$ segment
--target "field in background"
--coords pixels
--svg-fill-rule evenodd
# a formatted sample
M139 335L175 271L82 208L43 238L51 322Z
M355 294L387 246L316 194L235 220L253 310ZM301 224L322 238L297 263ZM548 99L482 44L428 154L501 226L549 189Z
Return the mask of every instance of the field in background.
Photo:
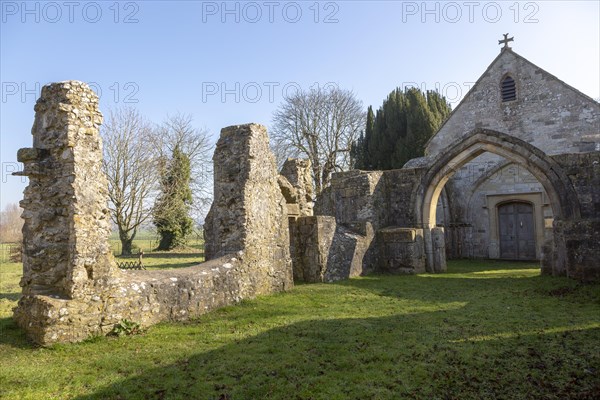
M150 231L142 231L137 234L133 244L134 253L137 253L141 248L146 253L152 252L157 246L159 241L157 235ZM203 252L204 250L204 242L201 232L195 232L189 236L187 247L190 249L194 249ZM113 254L117 256L121 254L121 242L118 238L118 234L114 231L110 236L109 241Z

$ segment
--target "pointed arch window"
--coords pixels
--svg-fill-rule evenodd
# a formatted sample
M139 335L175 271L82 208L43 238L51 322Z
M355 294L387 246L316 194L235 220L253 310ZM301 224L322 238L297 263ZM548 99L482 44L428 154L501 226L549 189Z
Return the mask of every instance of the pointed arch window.
M507 102L516 100L516 85L514 79L509 75L504 77L501 83L501 92L502 102Z

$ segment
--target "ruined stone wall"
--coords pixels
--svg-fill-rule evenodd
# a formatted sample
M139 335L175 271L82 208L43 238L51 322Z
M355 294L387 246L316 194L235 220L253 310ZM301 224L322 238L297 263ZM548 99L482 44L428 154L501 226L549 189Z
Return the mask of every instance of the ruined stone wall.
M423 236L423 229L391 227L381 229L377 232L379 243L380 256L381 261L378 266L381 271L389 273L403 273L408 274L425 272L425 258Z
M384 171L365 171L353 170L334 174L331 180L331 186L319 197L315 214L335 216L337 223L362 234L366 233L366 223L372 224L374 229L387 225L387 199L384 186L385 182L382 178Z
M288 204L288 216L313 216L314 197L311 162L306 159L297 159L289 158L284 163L280 172L280 186Z
M297 278L311 282L330 282L361 275L376 269L377 253L374 246L375 230L384 223L386 201L381 179L382 172L349 171L344 173L337 173L333 175L330 186L323 191L317 200L314 211L317 217L304 217L298 218L294 236L298 257L295 268Z
M214 200L205 222L205 253L207 260L244 250L246 261L252 263L256 272L256 279L252 279L250 293L263 294L293 286L292 270L289 249L289 233L286 203L278 184L275 158L270 150L266 127L256 124L249 124L223 128L214 155Z
M405 227L417 227L416 213L411 202L411 198L414 191L420 181L426 170L423 166L412 168L405 168L397 170L384 171L384 177L386 185L386 196L388 200L389 207L387 214L386 226Z
M293 260L294 279L301 281L313 283L326 281L329 256L332 249L332 245L336 231L336 222L334 217L328 216L309 216L307 217L299 217L294 224L293 234L294 242L292 247L294 255Z
M330 244L328 224L322 219L320 223L314 222L312 218L313 213L314 199L311 164L309 160L288 158L284 163L278 177L278 184L286 202L287 214L289 223L290 249L294 279L307 282L323 282L322 268L325 263L321 255L326 252ZM333 223L331 232L335 231L335 221L332 217Z
M600 219L600 151L578 154L565 154L557 155L552 157L564 170L568 176L576 192L579 199L581 217L585 219Z
M284 201L278 186L274 158L270 152L265 127L253 124L224 128L214 159L220 163L215 181L216 203L212 206L208 242L214 259L194 267L176 270L152 271L122 271L115 266L108 245L107 185L102 170L101 142L98 133L101 117L97 109L97 98L85 83L70 81L45 86L36 107L36 117L33 130L34 148L19 150L19 158L26 165L22 174L30 178L23 202L25 223L24 234L23 294L14 312L15 320L33 342L43 345L84 340L90 336L107 334L118 323L125 319L139 323L144 327L163 321L184 320L253 296L289 289L293 286L291 264L288 249L288 227Z
M425 255L423 245L423 230L415 227L415 213L411 203L411 195L423 173L422 167L387 171L352 171L334 174L331 184L320 196L315 209L317 214L334 216L337 225L329 249L329 255L326 266L322 267L325 282L360 275L374 271L382 271L394 273L417 273L425 271Z
M110 221L107 206L108 196L106 179L101 169L102 148L98 130L103 118L98 109L98 96L83 83L72 81L51 84L44 87L35 107L36 114L32 131L34 148L20 149L17 156L19 161L24 162L24 170L20 174L29 177L29 183L20 206L24 209L23 246L24 271L21 285L25 294L44 294L72 298L84 295L94 281L104 276L110 276L115 270L109 249Z

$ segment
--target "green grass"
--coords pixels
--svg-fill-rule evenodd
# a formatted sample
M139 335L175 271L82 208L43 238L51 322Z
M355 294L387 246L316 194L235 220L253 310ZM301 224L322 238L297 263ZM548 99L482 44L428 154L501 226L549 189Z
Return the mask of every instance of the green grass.
M583 285L569 279L540 276L537 265L486 261L450 261L447 274L411 276L369 276L333 284L297 285L292 292L265 297L218 310L188 323L165 323L150 328L142 335L113 338L95 338L83 343L38 349L27 342L22 331L13 325L5 300L14 306L18 264L2 264L1 354L0 397L4 399L384 399L594 399L600 397L600 285Z
M185 248L170 252L157 252L153 250L158 246L158 241L154 235L148 232L142 232L134 241L133 245L134 251L132 256L120 256L121 252L121 243L114 232L109 241L112 250L117 262L124 261L132 261L137 259L137 255L140 249L144 251L143 262L144 266L147 270L164 269L183 268L199 264L204 261L204 241L198 237L189 239Z
M158 240L157 236L149 232L143 232L135 236L136 238L133 243L134 253L137 253L140 249L147 253L153 252L158 245ZM188 239L187 248L192 251L196 251L203 252L204 248L204 241L197 234L192 238ZM119 256L121 253L122 246L117 234L113 233L109 239L109 243L112 251L115 256Z

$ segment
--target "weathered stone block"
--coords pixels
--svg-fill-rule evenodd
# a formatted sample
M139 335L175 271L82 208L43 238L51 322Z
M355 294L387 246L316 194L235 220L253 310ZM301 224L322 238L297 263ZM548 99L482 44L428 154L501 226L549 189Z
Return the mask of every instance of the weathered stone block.
M378 248L381 255L379 265L379 269L389 273L408 274L412 274L425 272L425 256L423 250L423 230L415 228L386 227L377 232L378 244Z

